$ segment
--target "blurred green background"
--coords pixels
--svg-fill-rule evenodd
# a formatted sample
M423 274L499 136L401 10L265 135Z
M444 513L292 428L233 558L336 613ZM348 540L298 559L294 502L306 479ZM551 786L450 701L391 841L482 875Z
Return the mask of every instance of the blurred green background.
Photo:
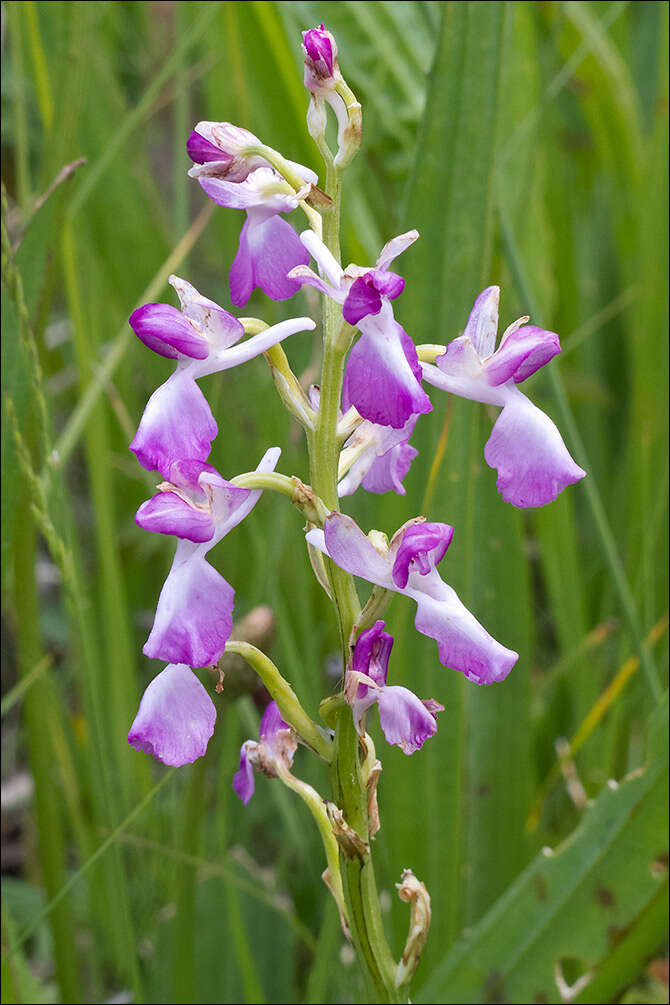
M174 772L129 749L125 737L143 689L159 668L140 653L173 551L169 540L139 531L132 516L156 483L127 450L146 401L171 368L134 340L126 319L141 302L175 299L165 280L173 270L225 307L242 214L213 208L187 173L185 139L200 118L242 124L287 156L320 170L304 124L300 31L323 21L338 39L341 69L363 104L364 147L344 180L343 260L369 263L390 236L416 226L422 238L399 264L408 284L395 312L416 343L445 342L459 334L480 288L500 283L502 328L522 313L561 335L563 354L528 384L532 398L554 418L588 478L542 510L520 512L501 502L482 452L492 419L484 407L431 393L436 410L419 424L412 441L420 450L401 497L357 495L344 507L364 526L391 531L417 512L457 528L441 573L493 635L522 655L506 684L478 690L438 664L434 644L413 631L411 605L396 597L386 619L397 640L390 669L393 680L445 704L437 736L411 759L379 742L381 828L374 850L393 948L402 948L408 918L393 885L410 866L433 895L433 925L414 993L428 1001L664 1001L662 951L666 936L667 870L662 710L667 668L667 3L425 3L421 2L7 3L2 4L3 219L3 541L3 1001L351 1002L361 989L320 875L326 862L306 809L262 777L246 811L230 789L241 741L257 732L258 696L216 696L219 723L205 759ZM272 655L312 714L335 685L326 661L338 645L328 605L302 556L301 519L280 498L266 498L210 557L236 589L236 617L267 603L277 623ZM281 470L308 477L301 435L281 408L262 359L202 381L221 430L210 459L227 478L253 467L269 444L282 446ZM244 313L271 321L319 309L306 293L280 305L255 295ZM319 340L303 333L284 344L296 373L318 380ZM327 773L302 751L295 770L327 794ZM43 199L64 166L86 159ZM540 850L556 846L573 835L554 861ZM617 790L606 783L639 772Z

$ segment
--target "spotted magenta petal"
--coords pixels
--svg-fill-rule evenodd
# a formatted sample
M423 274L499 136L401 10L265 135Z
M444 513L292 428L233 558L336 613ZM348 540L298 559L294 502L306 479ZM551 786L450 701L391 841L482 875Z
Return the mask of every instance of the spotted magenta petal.
M288 336L302 330L314 330L315 322L310 318L292 319L271 327L255 336L241 341L245 329L239 321L212 301L202 296L190 283L171 275L170 280L181 300L181 313L168 305L150 305L161 309L135 318L135 325L142 330L138 334L148 346L163 355L176 358L176 371L150 398L130 448L145 469L159 471L167 478L174 462L186 458L206 462L218 429L208 404L195 381L201 377L237 366L259 355Z
M181 664L170 664L148 685L141 700L138 712L128 734L128 742L139 751L145 752L157 758L166 765L179 766L192 762L204 755L215 726L216 709L206 690L188 666Z
M437 731L436 717L442 706L435 702L424 703L408 689L400 686L386 686L389 655L393 644L393 637L384 631L385 623L379 620L369 629L362 632L356 642L352 659L351 671L348 671L345 692L352 707L352 712L357 729L363 734L365 714L374 702L378 704L382 729L388 744L400 746L404 753L409 754L421 748L424 742Z
M505 679L518 658L518 654L504 647L491 637L461 602L454 590L441 579L435 565L435 558L443 548L449 532L443 530L443 540L436 543L431 535L425 543L425 552L418 549L416 540L407 551L411 552L406 585L401 588L392 576L397 554L407 554L403 549L404 535L417 521L401 527L392 540L388 552L382 555L351 518L339 513L332 513L326 518L324 530L312 529L305 536L309 543L331 557L341 568L372 583L409 597L418 605L414 624L417 630L437 642L440 661L443 665L459 671L476 684L488 684ZM404 557L399 561L398 572L404 567Z
M203 464L197 478L197 486L188 491L187 482L195 477L197 469L192 461L186 465L174 465L174 476L179 484L165 483L160 494L141 506L136 518L140 525L155 532L172 534L180 538L170 571L160 594L152 630L143 649L146 656L196 667L212 666L219 660L232 630L234 589L206 560L206 555L227 533L247 516L260 498L262 491L243 489L223 479L211 466ZM270 448L263 457L256 471L274 471L281 452L279 448ZM162 494L181 498L182 506L170 499L166 505L159 500ZM203 537L209 528L212 532L208 538Z
M486 462L498 472L497 487L504 500L522 508L541 506L554 501L563 489L584 477L586 472L574 462L552 420L529 400L516 386L561 351L557 334L525 323L529 318L521 318L507 329L496 351L495 346L498 322L499 287L493 286L483 291L476 299L463 335L449 343L444 354L436 359L436 365L421 363L423 379L439 388L460 396L502 408L484 451Z
M297 740L291 727L282 719L277 705L273 700L266 708L259 727L259 741L246 740L241 748L239 768L233 779L233 789L246 806L255 791L254 769L262 771L270 777L276 776L279 763L287 769L291 767L297 745Z

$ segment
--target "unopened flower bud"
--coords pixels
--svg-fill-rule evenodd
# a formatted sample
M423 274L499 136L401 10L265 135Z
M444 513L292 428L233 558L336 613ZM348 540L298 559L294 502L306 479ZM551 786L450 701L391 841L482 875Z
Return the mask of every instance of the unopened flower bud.
M321 23L320 27L303 32L303 49L305 56L305 86L313 93L321 93L325 90L333 90L337 80L341 77L337 61L337 44L332 34Z

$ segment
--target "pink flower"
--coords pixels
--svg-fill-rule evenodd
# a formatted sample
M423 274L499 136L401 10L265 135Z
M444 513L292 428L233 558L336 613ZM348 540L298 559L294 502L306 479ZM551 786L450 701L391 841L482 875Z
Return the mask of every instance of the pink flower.
M419 237L418 232L412 231L395 238L384 246L373 270L351 265L343 271L329 251L312 231L301 234L301 239L318 264L325 280L305 266L296 267L289 276L303 284L313 286L342 305L345 320L358 327L362 334L350 353L346 366L343 391L344 407L353 405L363 417L374 423L399 429L404 427L411 416L432 411L432 404L421 386L421 370L414 344L394 317L390 301L401 294L405 281L386 267Z
M325 520L324 530L312 529L306 535L307 542L330 556L335 563L353 575L413 599L417 605L415 624L417 630L437 642L440 661L443 665L459 671L476 684L487 684L504 680L517 660L519 654L506 648L492 638L461 602L454 590L441 579L436 567L446 553L453 535L453 528L443 523L427 523L421 518L407 522L398 530L382 553L348 516L333 511Z
M137 524L147 530L179 537L171 569L160 594L153 627L143 651L147 656L196 667L212 666L220 659L232 629L234 589L206 560L206 555L229 531L244 519L259 500L262 491L244 489L224 480L212 466L196 461L178 461L172 465L170 482L163 483L158 494L141 505L136 515ZM280 448L270 448L260 462L256 471L273 471L281 453Z
M177 361L175 372L149 399L136 434L130 446L142 466L149 470L156 469L168 478L173 463L186 458L206 462L218 429L208 404L196 381L203 376L231 368L255 357L288 336L302 330L313 330L316 324L309 318L292 319L274 326L240 343L245 329L238 320L212 301L202 296L190 283L171 275L169 281L179 294L181 311L167 304L148 304L132 313L130 323L136 335L154 352Z
M469 399L503 407L483 452L487 463L498 471L497 487L504 500L520 507L541 506L553 501L565 487L583 478L586 472L574 462L552 420L532 403L516 386L560 352L559 338L555 333L527 324L528 318L524 317L510 325L503 335L497 351L495 345L498 324L499 286L490 286L477 297L463 335L449 343L444 354L436 359L436 365L421 363L424 379L438 388Z
M400 686L390 686L386 685L389 656L394 642L392 635L384 631L385 623L379 620L370 628L361 633L355 645L351 666L345 674L344 694L351 706L357 730L363 735L365 731L364 720L367 711L374 703L378 704L381 726L388 744L399 746L405 754L413 754L437 729L436 714L444 708L432 700L422 701L408 689Z

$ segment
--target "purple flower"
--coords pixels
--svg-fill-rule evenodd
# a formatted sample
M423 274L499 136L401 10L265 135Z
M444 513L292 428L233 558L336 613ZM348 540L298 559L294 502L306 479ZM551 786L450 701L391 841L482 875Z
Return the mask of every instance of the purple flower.
M307 264L309 257L295 231L279 214L292 211L309 192L311 181L297 192L271 167L258 167L244 181L234 182L216 177L200 176L198 180L205 193L217 204L231 208L246 209L247 216L240 235L238 250L232 265L229 280L231 299L239 308L246 304L254 288L260 287L266 295L275 300L289 299L299 290L300 284L286 276L295 266ZM316 181L316 176L310 171L308 175Z
M440 663L461 672L476 684L488 684L505 679L518 658L518 654L504 647L492 638L460 601L455 591L440 579L436 566L444 556L453 536L453 528L443 523L427 523L421 518L405 523L394 535L389 545L378 548L358 527L350 517L334 511L326 518L324 530L312 529L306 535L307 542L327 554L343 569L372 583L409 597L417 603L415 622L416 630L437 641Z
M267 168L271 166L268 160L260 154L247 152L249 148L263 146L262 141L250 131L227 122L200 121L188 137L186 146L187 152L194 164L188 173L190 177L199 178L204 176L223 178L230 182L243 182L251 172L261 167ZM307 167L292 161L284 159L305 182L314 185L318 182L317 175Z
M419 415L412 415L401 429L395 429L391 426L383 426L364 420L344 444L340 459L340 467L348 465L348 469L338 483L338 496L342 497L353 494L360 485L367 491L379 494L392 491L404 496L405 489L402 483L418 451L408 443Z
M337 44L332 34L321 24L319 28L303 31L303 50L305 57L305 65L304 82L307 89L314 94L325 94L332 91L341 77L337 60Z
M436 366L421 363L424 379L439 388L469 399L503 407L483 452L487 463L498 471L497 486L504 500L520 507L541 506L553 501L565 487L583 478L586 472L574 462L552 420L532 403L516 386L560 352L559 338L555 333L527 324L528 318L524 317L510 325L503 335L497 350L495 346L498 324L499 286L490 286L477 297L463 335L449 343L445 353L436 360Z
M374 702L379 706L380 722L388 744L397 745L408 755L421 748L426 739L437 731L436 714L444 708L432 699L424 703L409 690L400 686L386 686L389 655L393 644L393 637L384 631L385 623L379 620L370 628L362 632L358 638L354 650L351 667L346 671L344 693L351 707L357 730L362 736L365 732L364 719L367 711Z
M171 663L148 685L141 700L138 712L128 734L128 742L139 751L143 751L157 758L167 765L178 766L193 762L204 754L213 732L216 716L215 706L201 683L187 665Z
M135 518L138 525L149 531L177 536L179 540L171 569L160 594L153 627L143 651L147 656L196 667L210 666L216 663L223 653L232 629L234 590L207 562L205 556L228 532L245 518L260 498L262 491L242 489L223 479L213 467L198 461L186 460L172 464L170 482L163 483L158 494L140 506ZM273 471L281 453L279 448L270 448L260 462L256 471Z
M395 238L384 247L373 270L351 265L343 271L332 255L312 231L301 234L301 239L316 261L327 281L323 280L307 267L299 266L291 272L290 278L314 287L343 305L344 319L360 328L361 336L352 349L346 365L343 394L345 407L352 403L363 417L377 424L402 429L411 416L431 411L433 406L421 386L421 369L413 342L394 318L390 301L400 295L404 287L404 280L386 268L395 258L418 238L418 231L412 231Z
M246 806L255 791L254 776L254 769L262 771L269 777L276 777L279 772L290 769L297 745L297 738L295 732L281 717L277 704L273 700L267 707L261 720L259 731L259 742L248 740L241 747L239 768L233 778L233 789Z
M240 322L212 301L200 295L190 283L171 275L169 281L178 293L181 303L181 312L168 304L148 304L132 313L130 323L138 338L154 351L177 362L175 372L149 399L136 434L130 446L143 468L159 471L168 478L173 463L184 458L206 461L218 429L207 402L195 381L201 377L236 366L253 358L295 332L314 329L315 323L309 318L294 319L280 323L240 343L245 330Z

